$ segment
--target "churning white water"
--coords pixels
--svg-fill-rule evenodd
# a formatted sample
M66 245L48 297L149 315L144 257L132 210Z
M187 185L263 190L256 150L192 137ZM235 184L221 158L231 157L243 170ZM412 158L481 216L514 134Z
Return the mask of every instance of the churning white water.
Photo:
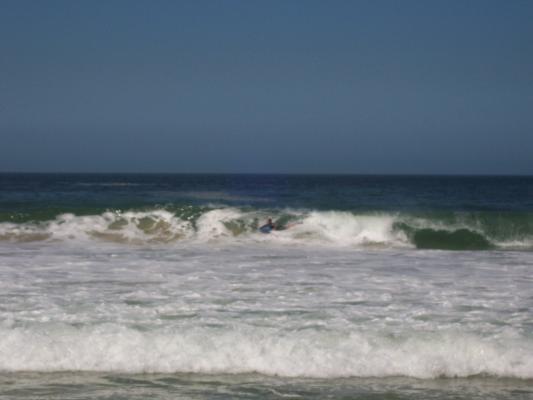
M81 242L0 243L0 371L94 371L174 373L258 373L273 376L326 378L403 376L420 378L486 376L533 379L533 262L531 252L453 252L400 249L379 250L302 245L260 241L232 242L213 240L212 227L204 241L140 246L91 241L90 247ZM314 225L341 224L341 219L311 215ZM347 229L364 231L364 220L358 226L342 225Z

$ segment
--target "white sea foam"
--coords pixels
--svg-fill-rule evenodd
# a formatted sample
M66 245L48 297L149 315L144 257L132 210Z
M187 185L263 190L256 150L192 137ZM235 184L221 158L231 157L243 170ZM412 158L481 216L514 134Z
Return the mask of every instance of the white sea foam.
M230 237L235 235L226 227L227 223L244 217L243 213L235 209L229 208L222 208L209 211L201 215L197 222L197 228L196 237L200 240L204 241L224 237Z
M209 240L221 240L238 236L279 243L312 241L340 245L353 245L406 243L405 235L392 232L395 217L390 215L358 216L343 212L310 212L290 211L290 215L298 221L290 223L291 229L276 231L274 235L259 235L256 230L257 224L261 224L268 215L264 212L244 212L234 208L220 208L202 213L193 225L190 220L184 220L165 210L118 212L106 212L100 215L78 216L71 214L62 214L51 221L36 223L0 223L0 238L15 240L85 240L94 239L131 242L169 241L186 239ZM229 227L233 223L237 230Z
M313 377L328 378L353 376L366 377L406 376L420 378L453 377L465 377L483 374L501 377L533 379L533 343L526 341L504 342L451 333L438 333L401 339L358 333L312 332L304 331L287 333L277 329L240 329L226 330L199 328L189 331L143 332L116 325L80 329L62 326L33 329L1 329L0 369L7 371L80 371L117 371L133 373L147 372L242 373L252 372L290 377Z
M292 236L297 237L303 234L310 234L310 236L323 241L340 245L351 245L353 246L371 244L400 244L408 242L404 234L394 232L393 225L396 219L394 215L361 215L357 216L347 212L331 212L312 212L304 218L300 225L295 226Z
M273 216L262 210L243 210L230 207L217 207L210 210L198 212L194 215L186 213L181 216L165 209L156 209L144 211L108 211L98 215L79 216L67 213L59 215L51 221L18 223L5 222L0 223L0 240L20 242L29 241L105 241L136 244L159 243L173 243L183 241L206 243L214 241L231 243L235 240L290 245L297 244L314 246L403 248L416 246L406 229L398 228L398 224L409 227L411 231L427 229L452 233L459 230L466 230L501 248L520 249L528 249L533 247L533 237L512 235L511 237L493 238L486 234L476 220L469 221L459 218L453 223L435 219L408 216L395 213L378 213L360 214L338 211L314 211L292 210L275 211ZM268 235L260 234L257 229L270 216L277 218L285 218L287 222L285 229L275 231Z
M203 242L175 247L130 247L108 242L79 242L76 246L57 241L43 245L0 243L0 295L0 371L79 371L257 373L290 377L405 376L421 378L460 377L479 375L533 379L533 338L531 330L531 254L526 252L472 253L416 252L400 249L392 251L351 251L349 247L269 246L247 241L246 246L210 246ZM217 235L230 235L215 222L238 215L230 209L212 214L202 222L207 230L215 229Z
M106 240L117 242L137 243L156 242L166 242L190 237L193 232L190 221L179 219L171 212L164 210L154 210L150 211L107 212L97 215L78 216L69 213L58 215L54 220L36 223L31 222L22 224L0 223L0 237L12 241L53 240L69 241Z

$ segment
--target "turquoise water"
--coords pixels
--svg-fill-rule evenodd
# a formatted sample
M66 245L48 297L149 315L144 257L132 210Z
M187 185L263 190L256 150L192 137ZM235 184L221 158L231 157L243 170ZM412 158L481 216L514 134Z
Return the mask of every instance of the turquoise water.
M0 174L0 398L64 399L113 398L199 399L326 398L393 399L532 399L533 375L533 177L282 176L255 175L154 175ZM264 235L256 229L271 216L280 228Z

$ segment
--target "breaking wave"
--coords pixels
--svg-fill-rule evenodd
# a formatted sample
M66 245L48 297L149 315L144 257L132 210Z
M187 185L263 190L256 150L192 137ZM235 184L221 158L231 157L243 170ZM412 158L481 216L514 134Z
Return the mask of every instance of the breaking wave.
M264 243L384 248L407 247L425 249L462 250L514 249L533 250L533 215L526 213L520 215L480 213L411 215L398 213L357 213L337 211L239 209L230 207L208 207L186 206L174 209L160 208L146 210L104 211L99 214L79 215L72 213L61 213L48 220L28 220L20 222L0 222L0 241L10 241L15 242L96 240L137 245L159 243L226 241L250 241ZM272 217L280 228L269 234L261 234L258 229L268 217Z
M188 331L141 331L113 324L94 327L78 328L66 326L41 327L37 329L17 328L0 330L3 344L0 348L0 371L111 371L133 373L257 373L290 377L313 377L317 378L406 376L427 379L442 377L465 377L481 375L528 379L533 378L532 342L523 339L501 340L456 333L415 334L396 337L355 332L320 332L316 331L284 332L278 329L248 328L219 329L198 327Z

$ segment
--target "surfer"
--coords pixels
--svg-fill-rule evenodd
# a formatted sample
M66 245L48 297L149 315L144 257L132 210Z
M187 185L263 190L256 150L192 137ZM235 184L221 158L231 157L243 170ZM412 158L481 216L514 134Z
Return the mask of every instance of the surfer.
M273 222L272 218L268 218L267 223L263 226L267 226L270 230L274 230L278 228L277 227L275 223Z
M262 226L259 229L260 231L264 233L268 233L273 230L276 230L277 228L276 224L272 221L272 218L268 218L267 223Z

